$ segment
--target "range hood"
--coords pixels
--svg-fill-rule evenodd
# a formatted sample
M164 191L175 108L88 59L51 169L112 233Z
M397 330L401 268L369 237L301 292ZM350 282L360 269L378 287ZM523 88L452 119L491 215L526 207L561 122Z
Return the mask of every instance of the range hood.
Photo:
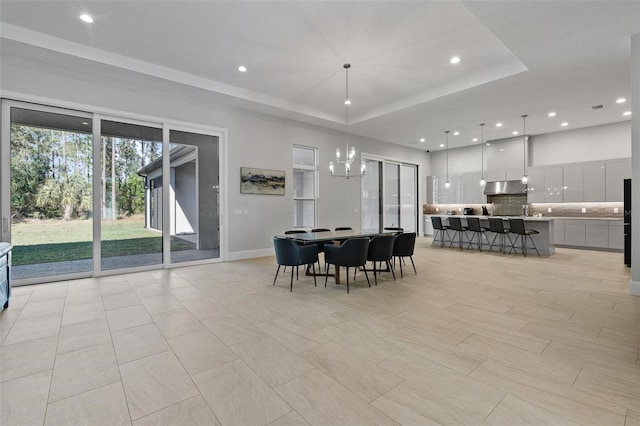
M487 182L484 189L484 195L503 195L518 194L522 194L527 192L527 184L523 184L520 180L511 180L507 181L501 181Z

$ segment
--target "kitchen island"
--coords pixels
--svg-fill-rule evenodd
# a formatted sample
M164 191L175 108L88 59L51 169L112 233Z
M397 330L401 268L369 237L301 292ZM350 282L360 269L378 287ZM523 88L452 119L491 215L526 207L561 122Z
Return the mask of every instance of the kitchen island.
M508 228L508 218L520 218L525 220L525 229L533 229L540 233L531 236L538 251L541 256L549 256L555 253L555 244L554 237L555 233L554 226L554 218L544 217L520 216L490 216L468 215L454 215L461 218L463 227L467 225L466 218L473 217L480 218L481 226L487 228L489 227L488 219L498 217L505 221L505 228ZM448 216L444 215L426 215L425 222L431 223L431 216L440 216L444 225L448 225ZM492 241L495 234L488 231L485 233L486 239L482 242L487 245ZM458 241L452 232L448 234L454 239L453 246L457 245ZM465 247L471 233L468 231L465 237ZM516 237L511 234L512 241Z

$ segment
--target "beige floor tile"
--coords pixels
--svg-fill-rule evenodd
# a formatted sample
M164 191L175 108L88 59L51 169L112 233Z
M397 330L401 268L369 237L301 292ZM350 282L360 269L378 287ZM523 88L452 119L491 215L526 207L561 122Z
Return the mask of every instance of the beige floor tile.
M280 418L269 424L269 426L309 426L309 423L296 412L292 410L292 412Z
M256 338L243 341L230 347L241 360L261 377L266 382L271 386L275 387L315 368L307 362L301 357L285 348L275 340L267 336L261 336Z
M213 369L205 371L194 376L194 380L205 399L223 425L265 425L289 413L292 409L284 400L249 368L242 361L238 360ZM247 395L251 395L251 403L247 404Z
M26 341L39 339L45 337L56 336L59 334L62 315L53 315L51 316L39 317L31 319L21 320L16 321L9 334L4 340L3 345L4 346Z
M116 282L102 283L101 281L99 288L101 293L103 297L118 294L132 291L131 285L122 277L122 281ZM102 277L98 279L99 281L105 278L110 278L108 277Z
M197 331L203 330L207 331L204 325L189 311L185 309L178 310L152 315L153 320L166 338L170 338Z
M468 425L479 424L482 419L473 416L458 408L456 404L450 402L429 391L419 388L408 382L403 382L374 401L372 405L400 424L420 426L425 425L445 425L449 424Z
M151 323L112 332L113 343L117 359L119 364L125 363L159 353L170 351L170 347L161 333L158 329L155 324Z
M279 326L284 322L291 321L287 318L269 322L258 326L261 332L277 341L285 348L293 352L298 353L308 350L317 346L322 343L299 334L290 331Z
M202 291L196 287L191 285L184 285L177 288L171 288L169 291L171 295L181 302L192 300L201 299L207 297L207 294Z
M569 320L552 319L544 321L540 320L536 321L532 321L521 330L524 333L552 340L560 340L567 338L590 340L596 339L602 327L580 323Z
M320 333L328 339L352 351L354 356L371 361L376 364L402 351L403 347L389 338L385 338L374 335L364 336L359 333L360 328L350 323L344 323L323 329Z
M258 328L234 313L226 315L222 315L207 319L201 322L224 343L229 346L243 341L249 339L261 336L262 334Z
M333 343L327 343L302 354L303 358L334 380L365 400L370 402L389 390L403 381L400 377L394 375L382 367L358 358L350 351Z
M49 399L49 403L58 401L120 381L120 376L112 344L97 346L57 355L54 368Z
M51 370L0 383L0 424L8 426L42 425L44 422L51 377Z
M237 359L238 356L209 331L203 330L181 335L167 340L173 350L186 370L191 375L222 365Z
M29 300L31 302L60 298L65 298L66 296L68 284L66 282L62 282L62 283L44 284L36 286Z
M150 314L157 314L167 312L181 310L185 308L179 301L169 294L162 295L156 296L141 299L141 301L144 306Z
M9 300L9 308L16 310L21 310L26 304L29 300L31 295L31 293L27 294L17 295L15 295L13 291L16 287L12 288L12 294Z
M10 304L9 308L4 310L0 311L0 329L5 330L11 329L19 317L21 313L22 308L15 308Z
M595 342L596 343L614 348L633 351L635 349L640 349L640 337L636 337L626 332L611 329L603 327Z
M121 292L107 295L102 297L103 304L106 311L142 304L136 293L130 290Z
M318 370L314 370L306 374L277 387L276 390L280 396L311 424L328 425L345 425L350 424L373 425L393 425L397 423L387 416Z
M123 329L145 324L152 322L152 319L144 307L140 305L133 306L107 311L106 313L110 329L112 332Z
M594 371L590 369L585 368L581 370L572 387L575 389L624 406L630 409L635 409L640 408L640 395L637 393L640 388L638 384L632 381L628 381L614 378Z
M65 301L64 297L59 299L51 299L27 303L22 310L20 317L20 319L30 319L43 316L59 315L63 312Z
M185 400L198 394L197 390L190 378L178 360L172 352L165 352L120 365L120 370L132 421Z
M10 331L10 329L0 329L0 346L2 346L2 343L9 333Z
M571 320L596 326L606 327L612 329L624 332L640 338L640 329L634 325L640 322L640 309L636 312L618 312L609 310L589 309L591 310L578 309L571 318Z
M479 381L435 363L409 351L405 351L379 364L395 374L401 377L419 388L432 392L441 398L456 406L474 418L483 418L491 412L504 396L504 393Z
M201 426L208 425L221 425L201 395L198 395L136 420L133 424L135 426L165 426L186 425Z
M636 426L640 425L640 410L633 410L629 409L628 408L624 426Z
M545 356L560 358L569 358L584 365L615 363L621 366L631 367L635 366L637 357L637 351L613 348L584 340L565 338L565 339L552 341L547 347L544 352Z
M105 318L105 311L102 302L95 302L91 303L70 306L66 306L63 313L62 321L62 325L65 325Z
M190 300L182 302L183 306L186 308L195 316L200 320L203 320L220 315L226 315L233 312L227 307L217 302L212 298L207 296L199 299Z
M97 389L56 402L48 404L45 425L71 425L75 424L96 425L130 425L131 423L124 393L121 382L117 382Z
M98 286L97 288L81 290L82 291L68 291L67 296L65 300L65 305L68 306L79 305L89 303L102 302L102 295Z
M55 336L15 344L7 346L0 347L0 381L4 382L25 376L29 376L43 371L52 370L54 363L57 341Z
M137 295L140 299L158 296L165 295L169 294L169 290L161 284L156 282L157 283L142 285L134 285L132 288Z
M578 424L569 420L513 396L507 395L494 410L484 421L490 425L499 426L528 425L556 425L577 426Z
M89 347L110 343L111 341L111 336L106 319L97 319L97 320L81 322L62 326L59 337L57 352L62 353L70 352Z
M228 305L229 308L235 313L250 323L255 324L259 324L276 319L281 318L282 314L274 310L267 308L257 297L251 300L247 300L237 303Z

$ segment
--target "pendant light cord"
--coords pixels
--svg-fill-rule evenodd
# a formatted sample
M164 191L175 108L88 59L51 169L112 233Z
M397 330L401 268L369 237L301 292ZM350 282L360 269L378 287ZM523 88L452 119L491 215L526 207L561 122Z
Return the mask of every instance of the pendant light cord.
M529 116L525 114L525 115L520 116L523 118L523 176L526 176L527 165L526 160L527 142L526 144L527 139L526 134L526 117Z

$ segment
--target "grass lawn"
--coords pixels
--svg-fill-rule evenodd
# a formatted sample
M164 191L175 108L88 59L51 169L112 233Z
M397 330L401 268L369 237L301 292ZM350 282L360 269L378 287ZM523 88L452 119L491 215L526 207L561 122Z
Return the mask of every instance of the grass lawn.
M21 265L85 259L92 259L92 219L67 221L61 220L31 220L12 224L12 243L14 247L12 253L12 264ZM134 216L114 221L110 220L102 220L102 240L101 245L102 257L108 257L149 253L159 253L162 249L162 234L144 228L144 216ZM177 238L171 237L171 251L190 249L195 249L195 244Z

